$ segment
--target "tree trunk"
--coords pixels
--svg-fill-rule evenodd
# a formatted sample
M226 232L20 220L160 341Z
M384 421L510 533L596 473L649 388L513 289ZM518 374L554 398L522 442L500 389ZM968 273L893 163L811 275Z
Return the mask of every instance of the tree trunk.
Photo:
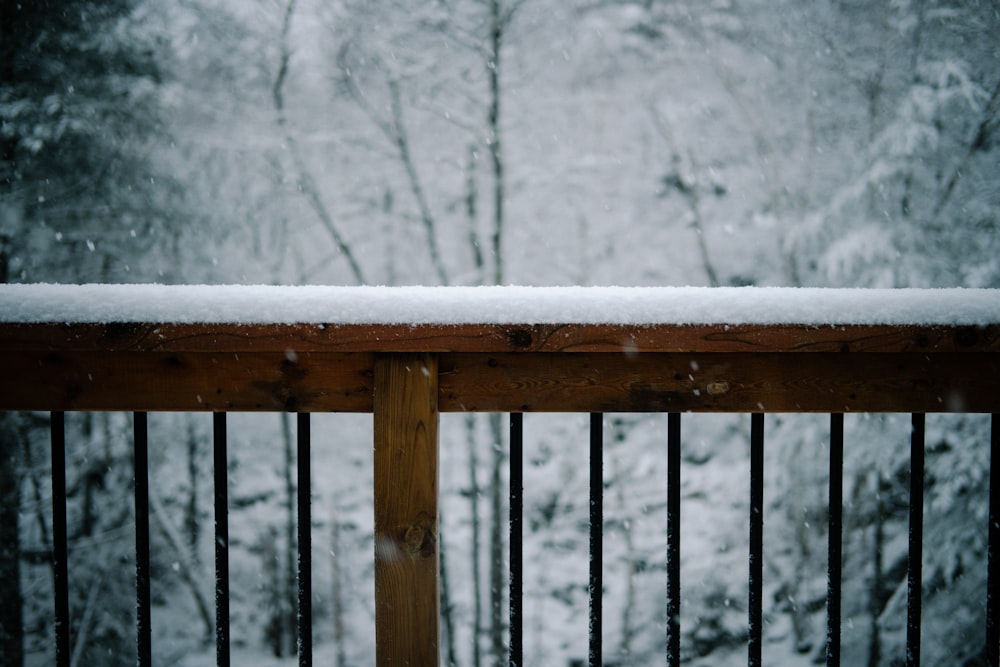
M489 83L489 102L487 118L488 137L493 179L493 224L492 247L494 265L493 284L502 285L505 278L503 250L505 175L501 138L500 72L502 43L507 20L502 16L500 0L489 0L489 41L486 64ZM490 594L491 608L490 643L495 666L506 665L505 625L503 615L504 564L503 551L503 530L504 520L501 487L502 468L504 462L501 415L493 412L489 417L493 457L490 484L491 508L490 537Z
M396 146L399 158L403 165L413 195L419 210L421 219L426 233L429 255L440 285L449 285L448 274L443 262L437 241L436 220L430 209L412 154L404 117L398 83L390 78L388 85L390 93L392 119L391 138Z
M621 632L618 653L622 661L627 662L632 654L632 643L638 632L633 618L636 611L637 589L636 580L639 574L639 561L640 555L635 545L634 522L630 519L625 519L618 528L621 533L624 546L624 582L625 597L621 612ZM630 484L628 477L629 466L622 462L617 450L618 446L626 442L628 435L628 426L625 421L616 419L612 426L612 440L615 448L610 450L610 466L612 475L608 483L615 491L617 510L623 518L629 516L629 510L626 498L626 490Z
M795 638L796 651L803 653L808 652L812 647L810 620L803 593L811 568L812 553L811 538L804 513L807 503L806 494L809 483L805 478L805 460L802 454L803 443L800 441L793 443L788 465L791 470L790 495L786 500L787 519L792 523L795 540L795 563L790 585L792 597L790 610Z
M469 449L469 465L470 485L469 490L472 536L471 554L473 594L473 667L481 667L481 640L483 627L482 610L483 601L482 592L480 539L481 531L481 525L479 504L480 488L478 480L478 457L476 451L476 414L467 412L466 417L467 441Z
M198 495L199 487L199 477L200 467L198 459L198 437L193 422L188 420L187 446L188 486L188 497L185 509L184 525L192 563L196 566L201 562L198 553L198 545L200 533L200 524Z
M483 284L485 261L477 229L478 209L478 192L476 180L476 171L477 153L475 144L469 144L468 151L466 173L466 185L465 208L467 219L469 226L468 237L478 284Z
M340 253L345 259L354 278L359 285L367 284L363 272L350 246L341 234L329 209L321 198L319 189L300 152L296 140L287 126L285 111L284 86L287 77L291 54L289 39L290 28L295 9L296 0L289 0L285 10L280 37L281 53L278 71L272 87L272 100L277 116L277 124L283 132L287 148L295 168L299 190L303 194Z
M336 667L346 667L346 657L343 596L342 583L342 575L340 559L340 524L335 507L331 515L331 610L336 656Z
M878 667L880 659L880 637L879 618L883 607L884 587L883 577L884 513L886 509L882 499L885 488L880 474L876 471L875 494L875 508L873 528L873 550L872 554L873 564L872 582L869 591L869 609L871 617L871 635L869 649L868 667Z
M490 545L490 595L491 611L490 642L495 666L500 667L506 664L506 656L505 627L503 611L503 595L505 579L504 556L504 542L503 527L505 523L503 497L501 490L504 458L502 443L502 416L498 413L490 413L489 418L493 456L490 485L491 502Z
M487 66L490 90L490 99L488 113L488 137L493 175L494 197L492 251L493 249L494 269L493 283L497 285L504 284L504 267L502 245L504 218L505 176L501 140L500 117L500 68L501 50L504 33L504 24L500 10L500 0L490 0L490 42Z
M444 633L446 663L447 667L458 667L458 662L456 652L454 615L451 600L446 554L445 539L439 539L441 616Z
M178 560L177 572L185 586L191 594L204 630L203 638L206 643L214 636L214 620L210 610L213 606L212 602L205 597L204 588L197 579L197 573L181 537L169 518L155 487L151 484L149 490L149 501L152 517Z
M272 655L279 658L283 656L284 643L283 638L283 600L279 558L278 531L274 526L268 526L260 537L261 573L264 582L267 613L264 632L265 640L271 651Z

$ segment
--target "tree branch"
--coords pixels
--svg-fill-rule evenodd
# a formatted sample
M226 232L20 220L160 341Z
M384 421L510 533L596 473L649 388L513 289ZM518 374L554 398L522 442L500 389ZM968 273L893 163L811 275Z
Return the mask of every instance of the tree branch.
M932 218L937 218L949 201L953 194L958 181L966 170L967 165L977 151L982 150L986 145L989 133L989 126L995 119L1000 108L1000 81L998 81L980 119L980 122L975 133L970 141L962 158L956 167L942 192L933 210Z
M286 126L287 122L285 114L284 88L289 67L290 53L288 42L290 27L296 0L289 0L284 16L281 33L281 53L278 72L272 90L272 95L279 127L283 130L287 148L298 176L298 184L302 193L310 204L322 224L347 262L356 281L360 284L366 283L362 270L351 249L337 227L328 209L319 194L318 189L307 168L296 141Z
M682 159L673 138L673 134L663 118L653 105L650 105L650 113L655 127L667 144L671 152L671 160L675 165L678 173L674 174L676 180L674 186L684 198L688 205L691 214L703 267L707 275L709 284L714 287L719 286L718 276L711 260L705 236L704 226L700 208L700 198L694 176L690 174L686 176L681 173ZM693 154L688 151L688 160L693 171L698 169Z
M190 557L177 530L170 521L166 514L159 496L151 484L149 490L150 508L157 524L179 561L178 573L191 594L203 624L205 632L204 637L206 642L210 640L214 632L214 620L210 611L211 605L204 597L200 588L192 575Z
M415 166L413 162L404 121L398 85L393 79L389 83L395 140L400 159L406 171L411 191L416 200L427 237L428 247L432 262L441 285L449 285L449 279L440 254L436 236L436 224L435 219L431 212Z

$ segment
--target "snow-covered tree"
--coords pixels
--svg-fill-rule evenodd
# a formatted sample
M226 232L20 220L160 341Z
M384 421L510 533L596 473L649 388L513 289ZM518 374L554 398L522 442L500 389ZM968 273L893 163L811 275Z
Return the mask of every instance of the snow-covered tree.
M0 159L0 225L7 279L14 281L51 280L78 281L150 279L155 274L139 263L142 257L169 255L169 236L179 223L170 200L177 193L175 176L158 170L149 157L160 134L157 92L162 80L158 64L155 26L143 24L143 4L134 0L75 0L68 2L3 2L2 76L0 80L0 112L3 153Z
M946 0L711 0L558 0L208 1L74 0L67 2L4 2L0 104L0 278L12 280L325 283L732 284L875 286L996 286L1000 278L998 110L1000 23L994 5ZM685 419L685 503L702 521L686 523L683 571L695 579L685 587L682 650L692 661L715 664L742 639L745 497L729 494L743 474L746 439L741 419ZM505 463L501 422L472 419L444 426L444 525L452 614L448 639L460 661L483 662L503 655L501 497ZM848 419L848 569L863 574L846 582L854 663L888 664L898 638L900 509L908 445L905 418ZM609 536L607 626L623 656L655 655L662 640L657 532L661 503L661 418L615 418L607 451ZM768 555L771 614L782 651L821 650L822 604L815 574L824 557L825 471L810 452L822 448L827 426L812 418L781 418L768 425L768 533L782 549ZM971 420L929 427L928 537L950 544L929 554L930 608L950 618L950 638L963 638L980 610L961 603L980 558L979 523L961 510L983 488L984 426ZM526 544L541 561L554 554L575 566L582 544L578 425L532 417ZM274 418L234 429L235 528L240 577L258 573L261 550L287 551L293 539L285 537L290 461L267 459L289 435ZM154 523L173 561L160 575L180 592L165 592L158 605L205 609L197 589L208 563L197 503L182 503L206 484L207 431L164 419L182 451L155 461L164 484ZM338 650L359 663L370 657L364 623L370 570L363 457L346 462L339 489L318 491L317 506L335 509L316 523L338 543L332 574L317 573L318 586L334 589ZM545 628L526 642L541 661L573 657L584 579L569 567L534 575L528 610ZM237 625L260 637L265 590L235 604ZM253 531L245 528L249 511L269 517ZM707 561L724 563L725 577L710 578ZM23 451L23 441L4 437L6 451ZM44 536L36 520L19 535ZM92 474L91 498L104 497Z

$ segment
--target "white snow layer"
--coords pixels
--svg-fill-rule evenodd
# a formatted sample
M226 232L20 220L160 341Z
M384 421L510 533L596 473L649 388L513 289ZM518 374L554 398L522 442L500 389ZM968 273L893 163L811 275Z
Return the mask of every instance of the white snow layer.
M1000 323L1000 289L891 289L638 287L407 287L152 285L98 285L0 284L0 322L17 323L41 322L252 323L406 324L558 324L562 323L647 325L656 324L794 324L819 325L876 324L977 325Z

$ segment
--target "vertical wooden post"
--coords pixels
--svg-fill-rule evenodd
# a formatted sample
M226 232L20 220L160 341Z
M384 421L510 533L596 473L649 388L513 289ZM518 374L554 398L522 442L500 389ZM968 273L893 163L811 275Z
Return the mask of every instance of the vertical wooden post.
M376 646L377 666L409 665L416 667L439 667L438 452L438 365L436 356L422 354L396 354L377 357L374 370L374 471Z

